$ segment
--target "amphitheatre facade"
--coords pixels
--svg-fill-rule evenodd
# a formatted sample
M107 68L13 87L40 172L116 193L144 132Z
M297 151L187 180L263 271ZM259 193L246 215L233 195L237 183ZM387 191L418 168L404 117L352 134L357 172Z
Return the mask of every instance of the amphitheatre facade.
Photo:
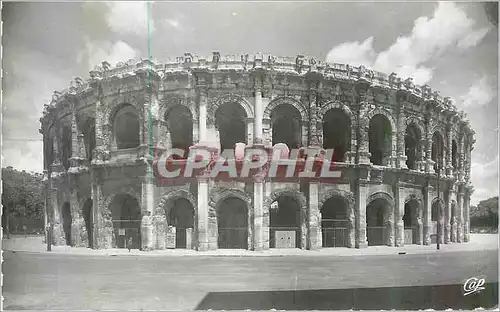
M416 86L412 80L373 71L363 67L325 63L304 56L280 57L259 54L222 56L216 52L205 58L187 54L160 64L151 59L118 63L114 68L106 61L89 73L90 79L75 78L67 90L54 93L51 103L45 106L40 131L43 135L47 219L52 229L54 244L96 248L137 248L143 250L186 248L201 250L228 248L259 250L271 248L299 248L313 250L325 247L362 248L373 245L402 246L406 244L430 244L439 238L441 243L467 242L469 238L469 206L473 188L470 182L471 154L474 144L474 133L463 113L456 109L449 98L443 98L428 86ZM193 146L206 147L215 160L223 150L255 148L292 150L302 148L331 149L335 151L332 162L340 177L332 181L317 179L279 179L257 174L250 179L214 179L201 173L184 179L161 179L156 175L157 155L174 148L186 150ZM186 157L178 157L169 163L186 163Z

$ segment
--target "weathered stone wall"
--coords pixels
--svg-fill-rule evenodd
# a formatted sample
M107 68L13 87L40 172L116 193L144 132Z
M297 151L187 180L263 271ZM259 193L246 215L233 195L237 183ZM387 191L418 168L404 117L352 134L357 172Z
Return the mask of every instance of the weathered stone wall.
M314 250L322 247L321 209L328 196L339 196L348 202L348 247L362 248L367 246L366 207L373 198L386 198L392 212L386 219L387 245L400 246L404 244L402 216L407 199L412 196L418 203L417 244L430 244L431 205L438 197L445 201L440 221L443 225L441 235L444 243L468 241L470 197L473 191L470 181L470 157L474 144L474 134L463 112L458 112L449 99L441 97L427 86L415 86L410 78L403 80L394 74L388 76L365 68L339 64L328 64L300 55L292 58L257 55L220 56L217 52L207 59L186 53L183 57L158 65L152 60L130 61L112 66L106 61L89 73L91 79L76 78L68 89L54 94L51 102L45 106L40 132L44 135L44 161L48 179L47 206L55 244L65 244L61 209L66 202L71 203L71 241L74 246L86 246L90 244L83 214L83 206L87 198L92 198L92 240L94 249L116 247L110 206L115 194L124 193L136 197L141 210L141 233L143 249L165 249L166 213L162 203L169 195L182 190L193 204L195 212L194 246L198 251L218 248L217 209L219 201L231 196L241 197L248 205L248 249L260 250L269 248L269 209L278 196L287 195L297 199L301 207L301 228L300 247ZM337 165L343 176L337 183L279 183L264 179L255 182L237 183L214 182L201 177L184 184L170 186L150 178L151 161L148 146L161 151L172 146L165 115L175 105L182 105L189 109L193 123L193 143L219 144L220 136L215 117L218 108L228 103L240 106L245 114L246 146L258 144L272 145L273 110L284 105L295 109L300 120L300 140L303 147L321 147L323 141L323 117L332 109L343 112L350 122L349 143L343 162ZM135 149L117 150L114 116L125 104L133 107L140 123L140 144ZM374 116L384 116L391 127L381 167L371 164L369 140L370 122ZM456 167L452 166L452 155L448 151L440 162L439 178L433 167L432 136L437 132L443 137L443 147L450 151L454 140L457 146ZM415 168L409 170L406 165L405 134L408 126L414 126L419 134ZM89 137L84 124L95 118L95 137ZM70 129L71 141L63 140L63 129ZM95 138L95 149L90 153L88 141ZM64 167L68 156L70 168Z

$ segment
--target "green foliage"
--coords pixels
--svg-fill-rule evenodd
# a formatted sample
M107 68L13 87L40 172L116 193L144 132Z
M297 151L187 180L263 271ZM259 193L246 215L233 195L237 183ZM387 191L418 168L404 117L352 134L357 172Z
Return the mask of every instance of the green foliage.
M471 205L470 215L470 219L471 227L485 227L498 228L498 211L499 197L497 196L484 200L480 201L477 207Z
M44 212L44 206L42 174L38 173L33 173L17 170L11 167L2 168L2 198L4 221L9 220L9 225L15 228L24 225L31 225L36 224L36 227L43 226Z

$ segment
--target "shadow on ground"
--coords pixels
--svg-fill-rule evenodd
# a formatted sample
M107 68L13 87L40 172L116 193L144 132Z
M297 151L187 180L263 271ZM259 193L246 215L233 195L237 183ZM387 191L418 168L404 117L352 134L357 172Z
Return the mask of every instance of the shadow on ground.
M448 308L459 309L492 308L498 304L498 283L487 283L483 291L465 296L462 289L462 285L450 285L428 286L370 288L338 289L310 290L282 291L227 292L212 292L205 296L196 309L201 310L211 309L220 310L267 309L288 310L382 310L396 309L401 310L432 309L443 310Z

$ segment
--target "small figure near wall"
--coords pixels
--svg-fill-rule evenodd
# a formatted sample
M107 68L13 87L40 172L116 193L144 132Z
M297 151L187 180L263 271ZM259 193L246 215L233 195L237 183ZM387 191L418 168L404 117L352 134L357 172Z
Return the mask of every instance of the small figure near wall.
M128 241L127 242L127 248L130 253L132 247L133 241L132 237L129 237Z

